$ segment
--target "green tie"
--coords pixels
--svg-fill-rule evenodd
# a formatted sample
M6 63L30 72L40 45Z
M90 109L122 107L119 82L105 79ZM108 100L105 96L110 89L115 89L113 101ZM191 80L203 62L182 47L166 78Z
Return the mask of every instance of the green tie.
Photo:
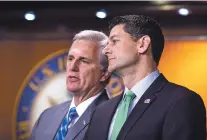
M117 115L116 116L115 121L112 132L111 137L111 139L109 140L116 140L117 136L118 136L119 132L121 129L123 125L126 120L128 115L128 111L133 99L134 99L135 95L132 91L128 90L130 91L127 91L125 95L123 100L122 100L120 105L118 109Z

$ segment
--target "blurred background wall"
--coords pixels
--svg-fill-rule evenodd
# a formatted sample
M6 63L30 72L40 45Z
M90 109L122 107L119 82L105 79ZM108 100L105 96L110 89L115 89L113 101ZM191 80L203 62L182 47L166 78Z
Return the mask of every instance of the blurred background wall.
M57 51L69 49L71 44L73 35L81 30L86 29L101 30L108 35L108 23L112 17L119 15L132 14L144 14L154 17L160 24L163 29L166 39L165 49L163 53L159 67L160 71L171 81L181 85L186 86L200 94L207 106L206 84L207 54L207 27L207 2L203 1L197 2L183 2L160 1L147 2L63 2L0 2L0 60L1 64L0 73L1 96L0 101L0 140L11 140L13 134L13 139L26 139L29 137L22 132L22 137L14 136L14 133L18 133L14 127L15 117L19 110L14 106L17 101L17 95L26 77L33 68L41 61ZM101 18L95 17L98 10L106 11L106 18ZM25 19L25 14L29 11L33 11L29 13L35 14L35 18ZM181 15L177 12L181 8L187 8L182 10ZM23 124L22 129L27 129Z

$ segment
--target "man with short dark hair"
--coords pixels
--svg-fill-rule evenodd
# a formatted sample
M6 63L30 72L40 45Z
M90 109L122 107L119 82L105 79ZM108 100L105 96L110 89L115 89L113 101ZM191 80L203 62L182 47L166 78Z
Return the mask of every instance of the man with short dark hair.
M206 113L204 104L200 96L194 92L184 87L170 82L161 74L157 68L164 46L164 37L160 27L156 21L149 17L141 15L129 15L125 16L115 17L110 24L110 34L108 44L102 52L108 57L109 63L108 71L113 72L122 78L125 86L124 93L106 102L98 107L93 114L92 120L85 138L85 140L206 140Z

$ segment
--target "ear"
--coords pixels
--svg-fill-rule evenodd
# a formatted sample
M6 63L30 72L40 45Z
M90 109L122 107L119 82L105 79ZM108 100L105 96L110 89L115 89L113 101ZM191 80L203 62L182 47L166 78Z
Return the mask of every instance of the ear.
M109 77L110 77L111 73L107 71L103 71L105 72L102 72L102 76L100 80L102 82L106 81Z
M142 54L146 52L150 46L151 42L151 40L149 36L147 35L145 35L139 39L137 43L138 51L141 55Z

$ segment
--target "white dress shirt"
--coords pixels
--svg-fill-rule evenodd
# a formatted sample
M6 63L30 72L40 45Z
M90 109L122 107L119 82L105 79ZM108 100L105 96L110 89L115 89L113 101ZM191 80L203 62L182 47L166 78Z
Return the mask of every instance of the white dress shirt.
M136 96L132 102L132 103L129 108L129 112L128 115L129 115L137 103L144 93L154 81L159 75L160 74L158 70L157 70L153 72L147 76L143 79L141 80L133 86L131 90ZM117 109L120 107L118 106L114 115L112 119L112 120L109 130L108 136L108 140L110 140L110 139L115 121L115 118L117 114ZM126 87L125 86L124 94L126 94L126 93L129 89ZM125 95L123 95L122 100L124 96Z
M78 112L78 117L74 120L72 121L68 127L70 127L74 125L85 111L92 102L99 97L101 93L99 93L96 95L91 97L78 105L77 107L75 106L74 99L73 97L71 104L70 105L69 111L72 107L75 107L76 107L76 108L77 114Z

